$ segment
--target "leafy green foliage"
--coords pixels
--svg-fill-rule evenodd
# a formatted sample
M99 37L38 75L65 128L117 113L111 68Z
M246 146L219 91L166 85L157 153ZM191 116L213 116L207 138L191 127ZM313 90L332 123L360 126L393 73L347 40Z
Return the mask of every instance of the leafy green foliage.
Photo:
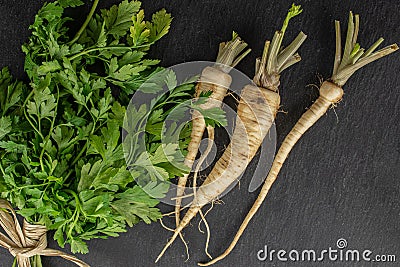
M162 197L168 188L165 184L151 182L156 178L165 181L182 171L183 158L176 155L187 146L188 130L178 139L178 143L165 146L161 145L161 131L160 124L169 110L191 96L188 92L194 88L189 86L172 91L166 98L156 99L157 107L153 111L149 106L135 111L139 115L150 113L151 119L143 129L143 149L135 160L136 171L128 170L124 157L121 133L127 106L132 94L150 77L161 70L156 67L158 60L146 59L146 52L151 45L167 33L172 17L163 10L154 14L151 22L144 22L139 2L126 0L93 16L77 41L71 42L69 30L64 24L71 19L64 16L64 8L83 5L81 0L59 0L45 5L39 10L31 27L32 35L22 49L25 54L25 70L30 80L30 88L18 81L14 81L7 68L2 68L0 76L0 196L9 200L29 222L41 224L55 231L54 238L60 246L70 244L72 252L86 253L89 249L84 241L96 238L105 238L126 231L126 225L132 226L140 221L149 223L161 217L155 197ZM139 43L132 31L144 36ZM137 22L138 16L142 18L139 24L144 25L141 29Z
M209 125L215 128L217 126L226 126L227 124L226 116L225 111L220 108L216 107L216 108L205 109L197 108L202 114L206 123L206 125Z
M217 126L227 126L227 122L226 115L225 111L222 109L217 107L206 109L202 109L199 105L205 104L208 98L212 95L212 91L207 91L205 92L201 92L198 98L195 102L191 104L191 108L194 109L198 110L203 116L207 126L208 125L209 125L215 128Z
M102 10L102 15L104 19L105 27L107 34L111 34L115 37L120 37L125 35L127 30L132 24L132 17L140 10L141 3L137 1L131 1L125 0L119 4L119 6L114 5L108 10Z
M158 40L166 34L169 30L172 19L170 15L164 9L157 12L152 16L152 22L144 21L144 11L140 10L133 18L133 26L130 27L130 32L131 32L130 36L134 45L139 46L149 42L152 43Z
M17 112L16 107L21 100L26 96L26 89L25 85L21 82L17 81L13 82L8 68L3 68L0 72L0 107L2 112L1 115L3 116L7 113L11 115ZM11 112L15 110L16 112Z

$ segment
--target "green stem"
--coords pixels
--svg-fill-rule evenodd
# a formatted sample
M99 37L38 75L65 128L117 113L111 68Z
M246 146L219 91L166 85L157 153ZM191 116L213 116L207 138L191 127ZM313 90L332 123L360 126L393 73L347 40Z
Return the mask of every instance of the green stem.
M279 70L280 73L284 71L284 70L297 63L301 61L301 58L299 54L297 53L294 55L285 62Z
M79 205L80 207L80 202L79 197L73 190L69 189L65 189L63 190L67 193L70 193L75 199L77 207Z
M20 186L16 188L12 189L12 192L26 188L34 188L43 186L51 184L49 183L51 182L47 182L47 183L35 185L30 185Z
M237 33L233 32L232 40L225 43L220 43L219 50L216 61L215 67L226 73L229 73L231 69L237 65L244 57L250 53L251 49L243 50L247 47L247 43L241 40Z
M282 72L281 69L283 65L285 65L290 58L292 58L292 57L304 42L306 40L307 36L302 32L301 31L298 35L289 46L288 46L281 52L279 54L277 58L277 66L280 71L278 72Z
M88 145L89 140L87 140L84 146L80 151L79 153L75 158L71 164L71 166L74 166L76 163L81 157L86 150ZM71 169L64 178L64 182L68 180L69 176L73 173L74 169Z
M176 101L167 101L160 103L156 105L156 106L152 108L152 110L156 110L161 107L168 104L179 104L182 102Z
M336 42L336 46L334 63L333 74L332 76L336 74L340 65L341 61L341 50L342 52L341 43L341 34L340 23L339 21L335 21L335 26Z
M41 123L41 118L39 115L38 120L38 128L39 132L42 132Z
M52 132L54 128L55 121L57 114L57 109L59 101L59 89L57 85L57 97L56 106L53 118L51 122L51 124L48 135L46 136L43 147L40 154L39 159L43 173L45 171L44 168L43 161L43 157L45 150L47 144L51 136Z
M370 56L378 47L378 46L385 40L381 37L363 54L361 58L364 58Z
M86 215L81 208L81 205L79 197L73 190L69 189L65 189L63 190L67 193L69 193L74 197L76 205L75 210L70 220L73 220L73 224L71 225L67 234L67 238L72 237L72 232L79 219L79 211L82 212L86 217Z
M27 113L25 108L27 103L30 99L34 93L34 90L31 90L31 91L25 100L22 106L22 107L24 114L24 115L31 126L40 137L44 140L44 138L42 134L36 127L32 122L29 117Z
M359 29L359 15L350 12L347 33L343 55L341 58L341 40L340 23L335 20L336 44L336 49L333 74L330 80L341 87L345 84L350 77L359 69L370 63L388 55L398 50L399 48L397 44L390 45L376 52L374 52L383 41L383 38L379 38L369 49L364 52L364 48L357 44L357 40Z
M73 169L71 169L64 178L63 184L66 180L67 182L67 180L72 173L73 171Z
M76 163L81 157L86 150L88 146L89 140L89 138L88 137L84 146L80 151L71 164L71 166L74 166ZM67 174L64 179L64 181L68 181L67 180L72 173L73 171L73 169L71 169ZM97 121L94 121L93 127L91 133L92 134L94 133L96 129L96 125Z
M89 48L78 53L68 58L68 60L72 61L73 60L78 57L85 55L92 52L106 50L118 49L123 50L129 50L146 47L151 45L155 42L151 42L151 43L143 45L135 46L130 46L132 47L126 46L113 46L99 47L95 47Z
M39 255L35 255L31 260L32 267L41 267L43 266L41 260L41 256Z
M4 176L5 176L5 172L1 162L0 160L0 169L3 175Z
M74 198L76 206L76 208L74 212L74 214L71 219L73 218L76 213L78 215L76 219L73 221L77 221L77 218L79 218L79 210L83 212L81 208L81 205L79 197L76 192L70 189L64 189L63 191L67 192L65 193L70 193ZM71 230L73 228L72 226Z
M265 43L262 56L260 60L259 59L258 64L256 60L256 72L254 79L253 79L255 83L260 80L266 67L267 62L268 58L268 54L270 43L271 42L267 40Z
M355 30L354 17L352 12L350 12L349 15L348 27L346 37L345 46L343 54L341 61L341 63L339 66L338 71L339 71L345 66L349 63L350 57L351 51L352 53L353 43L353 38Z
M298 55L297 51L303 43L307 36L301 31L296 38L286 48L282 50L282 42L290 20L302 12L301 6L297 6L293 4L288 13L285 19L282 27L280 31L276 31L271 42L267 41L265 44L264 51L261 59L256 62L256 73L253 80L256 85L271 90L276 91L278 90L280 73L287 68L300 61L301 57Z
M279 49L281 48L284 35L289 24L289 21L293 18L303 12L300 5L296 6L295 4L292 4L292 7L290 8L288 13L285 19L282 27L280 31L281 33L277 41L277 46ZM289 55L288 59L290 57ZM279 52L278 50L277 52Z
M73 221L72 225L70 226L67 235L66 233L67 237L68 238L72 237L72 232L78 220L79 216L78 211L78 207L76 207L74 212L70 220L67 221Z
M94 0L94 2L88 15L85 21L79 30L74 37L69 43L69 45L71 45L77 41L80 37L83 32L86 28L90 21L96 9L99 2L99 0Z
M357 62L354 64L346 66L341 70L334 76L332 78L333 82L340 86L343 86L352 75L359 69L370 63L375 61L392 53L398 50L399 48L397 44L393 44L393 45L388 46L374 53L367 57L361 59Z
M280 48L278 45L278 41L281 37L283 33L278 31L276 31L270 45L268 55L268 59L266 67L266 72L269 76L270 75L278 71L276 69L277 61L276 57L278 53Z
M88 145L88 139L84 146L74 160L71 165L72 165L72 166L76 164L76 163L80 158L85 151Z
M40 200L42 200L47 190L50 185L50 183L48 183L42 193L41 192Z

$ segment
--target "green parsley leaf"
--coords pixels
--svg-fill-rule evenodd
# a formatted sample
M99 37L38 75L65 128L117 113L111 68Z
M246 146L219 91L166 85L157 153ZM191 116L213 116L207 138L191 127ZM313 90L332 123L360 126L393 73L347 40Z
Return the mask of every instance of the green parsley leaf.
M141 4L139 1L133 1L123 0L118 6L116 5L112 6L109 10L101 10L105 23L105 27L108 34L112 35L116 38L124 36L132 23L131 18L139 11Z

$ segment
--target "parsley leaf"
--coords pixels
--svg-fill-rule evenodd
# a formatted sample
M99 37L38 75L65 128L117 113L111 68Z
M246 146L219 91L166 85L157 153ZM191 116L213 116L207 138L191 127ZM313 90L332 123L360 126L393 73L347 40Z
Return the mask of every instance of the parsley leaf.
M107 33L112 35L116 38L124 36L131 25L131 18L139 11L141 4L139 1L133 1L123 0L118 6L116 5L112 6L109 10L101 10L103 16Z

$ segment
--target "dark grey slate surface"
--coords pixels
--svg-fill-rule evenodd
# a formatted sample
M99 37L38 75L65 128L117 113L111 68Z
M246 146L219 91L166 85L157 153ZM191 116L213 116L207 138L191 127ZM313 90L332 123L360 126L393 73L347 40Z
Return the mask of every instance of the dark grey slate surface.
M262 208L255 217L232 254L216 266L399 266L400 258L400 110L400 53L381 60L359 72L346 84L344 99L335 110L331 110L303 138L294 149ZM250 45L253 51L237 68L250 76L254 73L253 61L260 55L265 38L271 38L275 29L279 28L291 0L250 1L238 0L203 1L181 0L165 1L145 0L143 5L147 14L164 7L175 17L170 34L152 48L152 56L160 58L165 66L192 60L214 60L218 43L229 38L232 30L236 30ZM327 79L331 71L334 52L334 19L340 19L343 27L350 9L360 14L361 21L360 42L366 46L382 35L387 44L400 41L399 18L400 2L387 0L361 1L322 0L318 1L303 0L297 2L304 6L304 13L293 21L286 37L293 38L300 29L310 36L300 51L304 60L282 76L282 108L289 114L278 114L277 121L278 145L304 111L316 99L317 91L305 85L317 82L316 73ZM91 253L79 257L96 267L143 266L154 266L154 260L171 234L155 223L151 225L139 224L119 238L89 242ZM18 78L23 78L23 54L19 48L29 35L28 26L44 1L18 0L0 0L0 67L8 65ZM398 263L384 263L378 264L334 262L305 263L260 262L255 255L267 244L274 249L311 249L320 250L335 247L338 238L346 238L349 249L370 249L376 254L396 254ZM213 232L210 253L216 255L224 250L250 207L257 194L247 192L248 181L244 176L241 188L237 188L222 199L226 204L216 206L207 218ZM185 263L185 251L181 242L176 242L157 266L195 266L197 261L208 260L203 251L205 236L197 231L197 219L184 233L189 242L191 258ZM46 258L43 266L75 266L58 258ZM0 266L11 266L12 258L6 250L0 248ZM116 1L102 0L101 7L108 7ZM165 221L172 226L173 218ZM56 247L55 243L51 241L49 246ZM254 170L255 166L251 165L248 171Z

